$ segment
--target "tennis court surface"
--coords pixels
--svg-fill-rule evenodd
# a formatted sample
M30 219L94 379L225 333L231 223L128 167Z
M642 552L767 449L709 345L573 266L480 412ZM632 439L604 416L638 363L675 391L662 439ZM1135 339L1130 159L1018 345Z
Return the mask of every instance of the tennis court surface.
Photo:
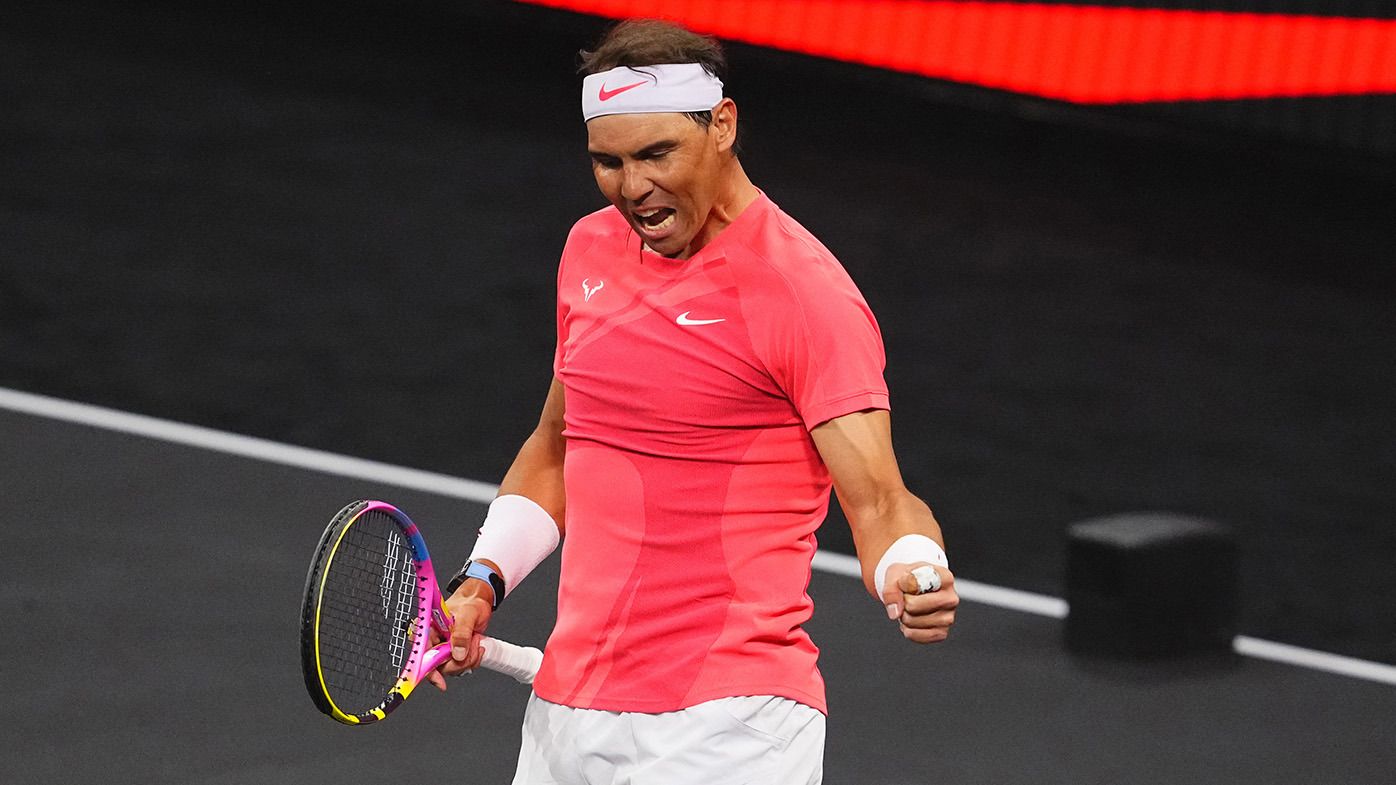
M484 507L471 499L489 486L411 472L80 407L105 428L0 408L0 477L5 477L10 545L3 550L5 631L0 658L15 695L3 740L4 781L35 783L301 783L361 780L380 772L396 781L509 782L527 692L509 679L485 673L454 681L448 695L421 691L386 723L348 729L315 712L301 682L297 650L298 608L308 559L327 517L353 498L384 498L415 517L442 565L461 558ZM1076 660L1062 652L1060 621L967 600L950 643L927 649L907 645L850 577L817 570L810 590L818 608L810 629L819 645L831 703L826 779L830 783L1390 783L1396 770L1396 687L1248 658L1226 668L1141 667ZM555 557L518 590L492 630L518 642L543 643L554 615ZM120 432L132 422L153 437ZM329 472L287 464L322 464Z
M1393 170L1182 133L1122 114L1087 116L913 79L734 43L732 90L742 107L744 156L760 186L839 255L877 313L886 335L899 460L910 485L940 513L960 577L1053 595L1062 584L1064 526L1091 517L1141 509L1194 514L1232 525L1242 546L1241 629L1245 634L1364 659L1385 675L1396 661L1396 454ZM115 3L51 0L8 14L0 38L0 236L0 400L12 388L484 480L501 473L539 413L553 355L557 255L570 224L603 203L589 172L577 113L576 50L594 41L605 21L501 0L460 3ZM491 486L141 419L144 437L111 429L131 419L107 412L85 425L0 404L0 486L7 495L0 667L18 698L0 734L0 783L308 783L370 780L507 783L527 691L489 673L416 695L386 724L346 729L314 711L300 681L297 619L306 566L327 518L352 498L384 497L417 519L443 572L463 559ZM927 650L906 645L852 578L817 570L813 624L831 700L828 783L1396 783L1396 686L1246 658L1230 669L1145 669L1078 661L1061 651L1061 620L967 599L950 643ZM495 623L500 636L541 645L551 624L554 561L522 587ZM847 527L832 519L819 536L832 553L851 547ZM1282 124L1302 118L1281 100L1267 105ZM1386 96L1367 119L1389 130Z

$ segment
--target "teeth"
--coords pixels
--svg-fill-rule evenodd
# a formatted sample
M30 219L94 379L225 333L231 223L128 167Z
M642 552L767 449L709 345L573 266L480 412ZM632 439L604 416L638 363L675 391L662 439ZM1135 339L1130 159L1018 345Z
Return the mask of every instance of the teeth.
M633 213L638 222L638 227L646 233L651 235L660 233L667 229L675 222L676 212L662 206L653 208L637 209ZM651 223L652 219L664 213L664 219L657 223Z
M645 227L650 233L658 233L666 229L674 223L676 216L674 213L670 213L664 220L657 224L651 226L647 224Z

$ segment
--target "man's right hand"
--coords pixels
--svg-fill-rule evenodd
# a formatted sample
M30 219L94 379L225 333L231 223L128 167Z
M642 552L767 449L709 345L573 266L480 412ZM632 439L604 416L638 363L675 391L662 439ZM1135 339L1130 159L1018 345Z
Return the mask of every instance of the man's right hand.
M430 674L429 681L443 692L447 688L445 676L451 676L470 671L479 666L483 653L480 640L488 626L492 612L493 602L493 588L484 581L471 579L464 582L451 597L445 601L446 608L452 618L450 641L453 656L440 668ZM444 641L434 628L430 637L433 646Z

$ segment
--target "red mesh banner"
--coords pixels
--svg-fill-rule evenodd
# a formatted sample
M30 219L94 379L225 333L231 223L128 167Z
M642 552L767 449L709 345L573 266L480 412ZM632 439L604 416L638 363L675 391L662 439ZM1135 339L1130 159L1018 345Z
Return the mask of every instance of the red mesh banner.
M1079 103L1100 104L1396 93L1396 20L1286 14L999 2L916 2L912 0L667 0L523 0L535 4L612 17L660 16L678 21L695 30L729 39L986 87Z

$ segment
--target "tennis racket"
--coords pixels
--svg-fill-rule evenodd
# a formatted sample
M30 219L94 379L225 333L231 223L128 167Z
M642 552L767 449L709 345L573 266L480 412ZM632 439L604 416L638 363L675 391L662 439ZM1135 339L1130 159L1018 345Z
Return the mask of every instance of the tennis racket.
M423 536L406 514L386 502L363 500L346 505L330 522L322 536L308 572L301 615L301 660L306 687L316 707L331 718L353 726L385 719L430 673L450 659L450 643L430 646L430 631L434 628L443 639L449 639L451 619L443 601ZM482 666L531 684L543 657L539 650L484 637Z

